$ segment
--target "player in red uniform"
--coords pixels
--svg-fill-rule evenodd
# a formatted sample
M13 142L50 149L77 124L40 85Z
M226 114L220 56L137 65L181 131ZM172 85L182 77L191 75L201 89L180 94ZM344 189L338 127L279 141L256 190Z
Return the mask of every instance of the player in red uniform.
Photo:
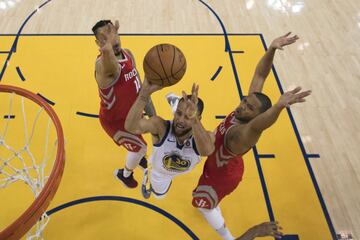
M217 127L215 134L215 150L207 159L203 171L196 188L193 192L193 198L192 203L194 207L198 208L210 225L225 239L234 239L226 225L218 205L223 198L235 190L242 178L244 170L244 166L242 156L254 146L260 137L262 132L274 124L282 110L294 103L304 102L306 97L312 92L306 91L301 92L300 86L282 95L276 104L272 106L269 98L265 95L261 93L265 80L270 72L274 56L277 49L283 49L284 46L294 43L299 38L296 36L290 37L289 33L274 40L265 54L257 65L247 96L243 98L239 106L225 118L223 122Z
M141 85L140 79L137 71L134 58L130 50L121 48L120 39L117 32L119 27L118 21L115 21L115 25L109 20L101 20L95 24L92 30L96 38L96 43L100 48L100 55L97 57L95 67L95 76L99 89L99 94L101 99L99 116L101 124L108 135L120 146L124 146L128 151L125 168L116 170L115 174L117 178L129 188L136 188L137 182L133 177L133 171L137 165L147 168L147 162L145 157L147 145L141 135L135 135L130 133L125 130L124 125L126 117L132 105L135 101L138 95ZM155 115L155 111L151 101L145 110L149 117Z

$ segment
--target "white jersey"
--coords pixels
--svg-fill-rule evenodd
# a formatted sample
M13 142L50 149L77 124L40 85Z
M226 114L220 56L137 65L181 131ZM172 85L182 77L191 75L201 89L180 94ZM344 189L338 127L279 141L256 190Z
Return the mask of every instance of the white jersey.
M150 160L152 164L152 170L158 173L166 175L172 178L172 177L189 172L198 164L200 160L200 156L197 151L195 141L193 136L192 136L184 142L184 145L179 145L176 140L176 138L172 131L172 121L167 121L167 130L163 139L161 139L160 143L153 145L153 151Z

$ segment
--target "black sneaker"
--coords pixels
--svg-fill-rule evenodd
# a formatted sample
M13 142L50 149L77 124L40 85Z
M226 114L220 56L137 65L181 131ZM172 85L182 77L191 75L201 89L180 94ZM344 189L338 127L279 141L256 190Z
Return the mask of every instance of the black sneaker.
M125 185L125 187L132 188L136 188L138 184L136 180L134 178L132 172L131 175L129 177L125 178L123 175L123 173L124 169L117 169L114 174L115 174L115 176L119 181Z
M139 165L143 170L147 169L148 166L147 159L144 157L140 160Z

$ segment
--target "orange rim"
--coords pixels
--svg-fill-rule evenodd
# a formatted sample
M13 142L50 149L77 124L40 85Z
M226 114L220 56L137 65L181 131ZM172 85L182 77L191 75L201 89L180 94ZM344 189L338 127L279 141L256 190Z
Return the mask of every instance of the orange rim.
M47 209L57 190L63 174L65 162L64 137L62 127L59 119L52 107L43 99L39 96L27 90L18 87L6 85L0 85L0 92L16 93L33 101L45 109L52 120L56 128L58 140L58 144L55 162L49 178L41 192L35 200L25 211L21 216L2 231L0 233L0 240L7 239L11 240L20 239L25 233L29 231Z

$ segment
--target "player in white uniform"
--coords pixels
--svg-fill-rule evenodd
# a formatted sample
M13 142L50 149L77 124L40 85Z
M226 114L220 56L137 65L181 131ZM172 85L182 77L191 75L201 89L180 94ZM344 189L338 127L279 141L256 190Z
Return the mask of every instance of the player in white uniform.
M192 93L189 97L183 91L183 97L179 102L172 121L167 121L158 116L156 116L146 119L142 117L142 113L152 93L163 88L160 86L151 84L145 79L137 99L128 113L125 123L125 129L134 134L151 133L154 147L151 157L152 169L150 175L150 182L151 186L150 191L143 191L144 198L148 198L151 190L156 197L160 198L165 196L169 189L173 178L178 175L190 172L200 160L200 156L208 156L214 151L214 134L205 130L200 121L203 108L203 101L197 97L198 93L198 87L194 84L192 88Z

